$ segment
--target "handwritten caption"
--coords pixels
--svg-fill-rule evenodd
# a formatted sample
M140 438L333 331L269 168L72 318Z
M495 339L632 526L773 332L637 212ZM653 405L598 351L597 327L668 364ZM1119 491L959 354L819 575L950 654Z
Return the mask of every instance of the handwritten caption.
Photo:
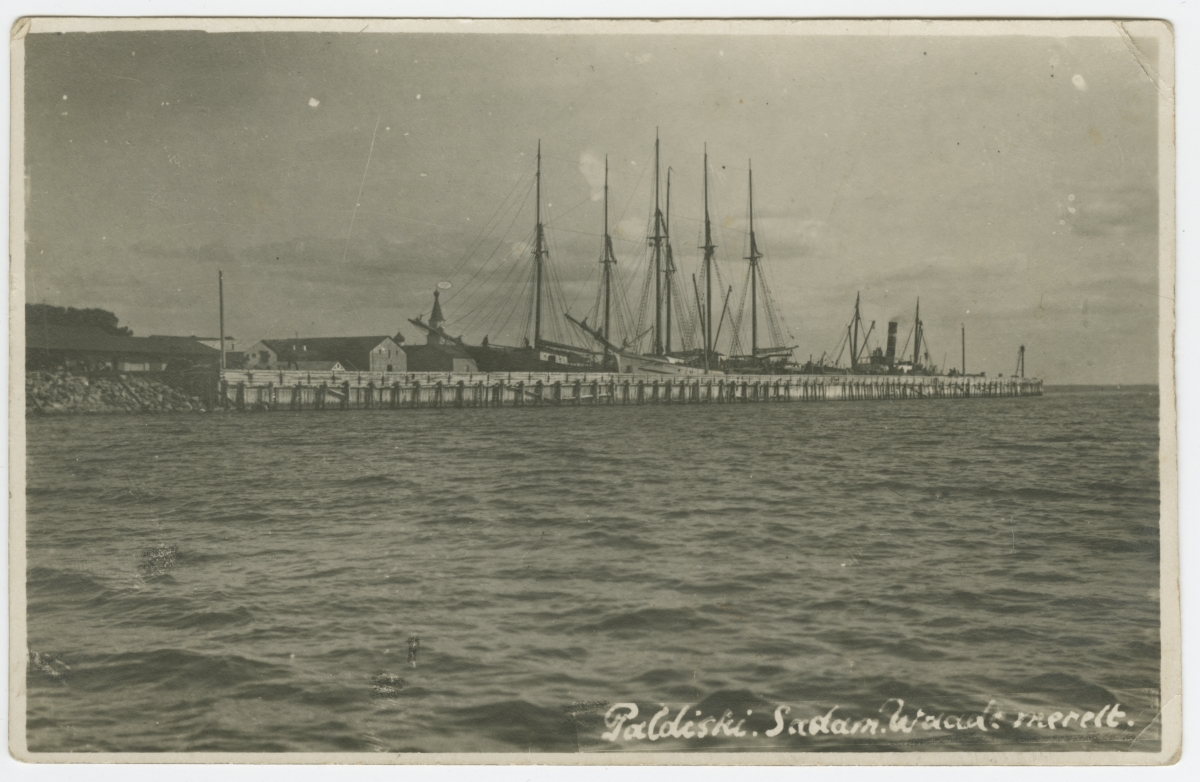
M602 739L609 742L657 741L666 739L745 738L811 737L836 736L865 738L890 735L895 738L911 738L911 734L961 732L976 734L1020 729L1051 733L1103 730L1127 730L1135 726L1119 703L1107 704L1097 711L1066 708L1050 711L1007 711L999 709L994 699L980 711L949 713L910 706L901 698L886 700L878 710L879 716L857 716L837 705L823 712L804 716L795 716L800 710L783 704L754 720L755 710L747 709L743 715L727 707L721 714L708 714L689 703L677 709L665 705L649 715L632 702L613 703L605 714Z

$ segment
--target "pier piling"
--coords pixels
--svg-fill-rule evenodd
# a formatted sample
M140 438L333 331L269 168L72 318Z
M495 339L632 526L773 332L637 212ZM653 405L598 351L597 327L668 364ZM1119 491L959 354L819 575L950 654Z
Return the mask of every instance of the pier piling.
M340 410L364 409L389 410L436 408L613 405L715 404L733 403L971 399L1042 396L1042 380L1030 378L939 377L879 375L733 376L683 378L607 373L554 374L550 373L476 373L460 375L445 373L370 373L224 370L215 386L224 406L239 411L285 411L328 410L331 396Z

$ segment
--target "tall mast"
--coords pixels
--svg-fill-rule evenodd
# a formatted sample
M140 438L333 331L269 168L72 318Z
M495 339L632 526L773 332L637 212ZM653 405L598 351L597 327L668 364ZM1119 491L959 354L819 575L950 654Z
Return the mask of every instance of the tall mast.
M860 315L860 303L861 293L856 293L856 300L854 317L852 323L851 358L851 367L856 368L858 360L858 339Z
M670 212L670 186L671 170L668 166L666 189L666 209L663 224L663 235L665 242L665 262L664 273L665 289L664 293L665 303L665 353L670 354L672 347L672 311L673 277L674 269L672 249L669 236L670 232L669 220Z
M540 190L541 172L540 165L541 161L540 144L539 139L537 153L535 221L536 219L535 242L535 273L534 336L533 347L538 350L541 344L540 335L541 337L542 291L543 261L545 256L543 224L540 218Z
M663 336L662 255L661 213L659 203L660 188L659 183L659 142L658 133L656 128L655 155L654 200L654 232L651 238L653 246L653 263L655 279L655 322L653 348L653 355L662 355L664 351Z
M960 324L962 329L962 374L965 375L966 373L965 358L965 322L964 324Z
M603 268L604 294L604 306L603 335L606 341L610 340L611 284L611 267L616 261L612 246L611 236L609 231L608 184L608 163L606 154L605 163L604 204L604 244L602 260Z
M751 357L757 356L758 343L757 338L757 272L758 260L763 256L757 251L753 220L753 192L752 163L749 172L749 222L750 234L749 239L750 253L747 259L750 263L751 279L752 350Z
M922 325L919 312L919 296L917 300L914 330L915 337L913 359L914 368L920 364L920 352L922 337Z
M706 283L705 314L704 322L705 330L705 364L707 369L714 350L712 327L712 264L715 248L712 243L710 219L708 201L708 174L706 143L704 149L704 238L705 242L702 248L704 252L704 274Z

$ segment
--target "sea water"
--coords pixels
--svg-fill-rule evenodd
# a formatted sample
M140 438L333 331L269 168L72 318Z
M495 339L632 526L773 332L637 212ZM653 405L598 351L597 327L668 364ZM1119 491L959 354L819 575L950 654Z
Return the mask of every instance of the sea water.
M1159 662L1158 391L1145 388L1049 389L1043 398L831 403L28 418L28 744L32 751L438 751L545 752L648 750L1158 749Z

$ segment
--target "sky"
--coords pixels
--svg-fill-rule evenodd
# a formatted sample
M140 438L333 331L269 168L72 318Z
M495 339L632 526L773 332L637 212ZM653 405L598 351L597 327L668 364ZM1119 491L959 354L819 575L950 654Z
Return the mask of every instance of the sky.
M755 231L767 278L798 358L835 353L860 292L866 322L898 319L903 343L918 296L932 360L958 367L961 327L967 330L967 371L1011 374L1023 343L1028 372L1054 383L1152 383L1157 379L1158 235L1157 88L1119 37L574 35L109 32L29 35L26 40L27 301L113 310L137 335L217 333L217 270L225 273L226 330L244 344L266 337L402 333L421 342L407 318L428 314L439 281L451 332L516 345L524 334L521 300L533 221L533 157L542 142L542 202L558 308L587 316L596 297L601 249L603 160L608 155L611 221L620 278L635 311L646 261L655 132L661 137L661 174L672 169L672 243L685 286L700 262L703 155L707 145L714 238L722 279L740 289L746 270L747 172L753 160Z

